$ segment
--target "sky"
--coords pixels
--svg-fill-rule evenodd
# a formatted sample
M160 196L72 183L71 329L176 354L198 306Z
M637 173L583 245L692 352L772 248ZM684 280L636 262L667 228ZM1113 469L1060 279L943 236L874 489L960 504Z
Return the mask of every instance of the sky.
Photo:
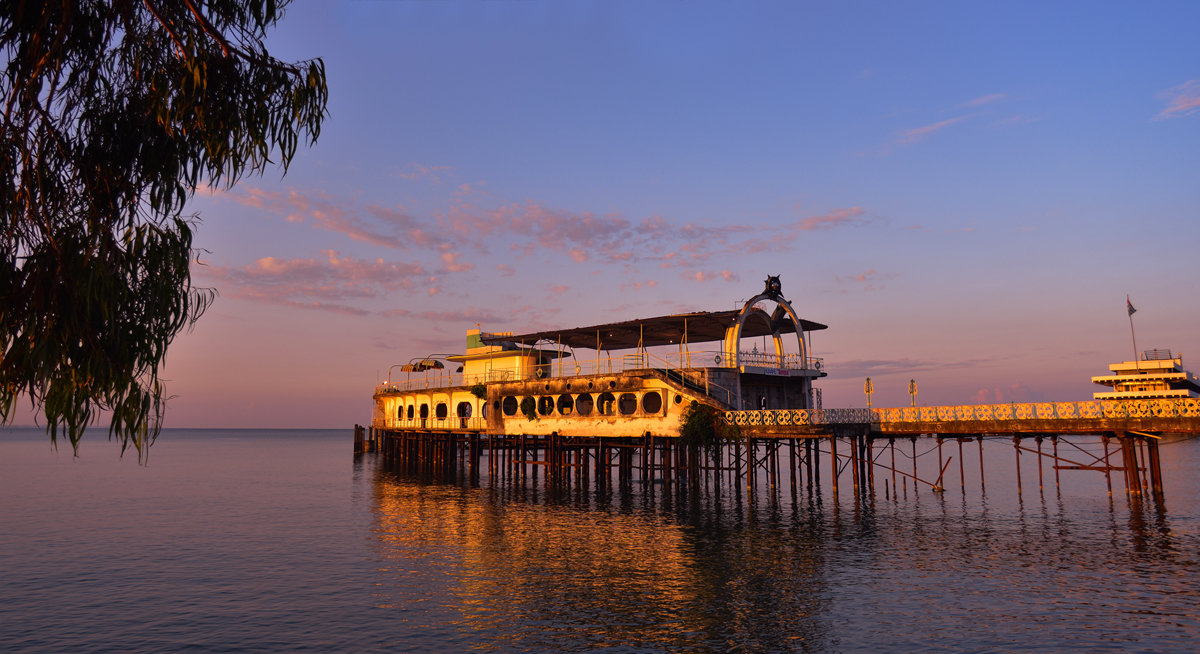
M167 356L168 427L345 427L370 421L373 389L393 366L427 354L462 352L467 329L525 332L693 311L729 310L759 292L766 275L781 275L784 295L802 317L830 325L810 343L829 375L821 384L824 407L864 407L863 379L873 378L875 407L908 405L907 381L918 380L920 404L1086 400L1095 389L1089 378L1134 355L1126 297L1133 302L1137 346L1200 355L1200 302L1191 288L1200 223L1200 4L1193 2L621 2L303 0L289 7L267 45L281 59L323 58L330 87L329 113L317 143L299 152L285 176L277 169L228 189L202 188L187 209L198 213L196 284L216 288L220 297L192 331L179 335Z

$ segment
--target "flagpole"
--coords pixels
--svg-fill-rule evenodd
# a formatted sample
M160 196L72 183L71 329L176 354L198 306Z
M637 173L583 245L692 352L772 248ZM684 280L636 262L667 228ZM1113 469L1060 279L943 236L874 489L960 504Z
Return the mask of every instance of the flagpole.
M1136 344L1136 338L1132 316L1136 311L1136 310L1131 303L1129 296L1127 294L1127 311L1130 323L1135 366L1140 374L1140 362L1138 358L1138 352Z

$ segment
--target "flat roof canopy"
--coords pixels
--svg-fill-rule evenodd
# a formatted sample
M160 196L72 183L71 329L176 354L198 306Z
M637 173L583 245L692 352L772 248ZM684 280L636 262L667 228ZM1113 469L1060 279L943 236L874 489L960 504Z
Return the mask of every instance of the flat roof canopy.
M590 326L503 336L481 334L482 341L490 346L506 342L533 345L540 341L559 343L575 348L596 349L599 339L599 349L606 350L634 349L641 342L644 347L679 344L685 332L689 343L719 341L724 340L726 329L736 323L740 310L688 313ZM743 326L742 337L771 335L770 327L762 320L748 320ZM801 319L803 331L826 330L827 325ZM796 332L795 325L789 316L785 316L779 330L781 334Z

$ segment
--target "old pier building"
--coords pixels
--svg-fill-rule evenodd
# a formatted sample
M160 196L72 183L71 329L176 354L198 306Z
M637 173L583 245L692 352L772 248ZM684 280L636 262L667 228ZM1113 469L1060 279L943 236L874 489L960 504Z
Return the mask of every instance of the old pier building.
M914 406L890 408L823 408L817 381L827 375L822 360L811 353L811 334L827 326L801 317L782 293L779 277L768 277L762 291L733 310L688 313L588 326L517 334L469 330L464 353L430 354L391 366L386 380L374 389L374 414L369 428L355 427L355 452L378 450L389 460L413 470L480 473L482 466L499 478L523 479L544 469L546 483L609 483L615 470L617 480L711 482L753 488L763 479L774 489L788 478L792 487L820 488L823 456L828 465L826 481L836 498L840 480L847 476L857 494L875 493L877 473L882 473L884 494L926 488L943 492L955 460L961 488L966 488L965 444L978 445L980 484L984 478L984 440L1012 440L1018 493L1022 487L1021 456L1035 455L1038 489L1048 469L1058 485L1061 470L1101 472L1111 494L1115 475L1131 497L1151 492L1160 501L1163 480L1158 442L1166 435L1200 435L1200 384L1169 351L1151 350L1140 360L1111 364L1112 375L1092 377L1093 382L1113 388L1087 401L928 406ZM680 438L683 415L693 405L710 407L737 437L718 448L701 448ZM936 446L918 454L917 439L932 439ZM910 441L912 454L896 458L900 442ZM943 451L944 441L956 444L957 453Z
M800 318L782 294L778 277L771 277L762 292L744 303L740 310L689 313L560 330L520 334L468 331L465 354L425 356L397 366L405 379L390 378L375 389L374 425L384 429L467 429L507 435L547 435L601 437L640 436L672 437L678 434L680 414L692 401L707 404L719 410L819 408L819 391L812 382L825 376L820 359L809 355L809 332L826 329L826 325ZM749 349L742 343L748 339L755 341ZM767 347L757 349L760 338Z

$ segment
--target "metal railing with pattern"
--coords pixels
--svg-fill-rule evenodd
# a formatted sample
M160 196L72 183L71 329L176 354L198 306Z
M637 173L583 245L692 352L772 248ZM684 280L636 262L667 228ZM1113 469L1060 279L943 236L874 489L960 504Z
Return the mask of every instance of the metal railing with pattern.
M379 429L412 430L452 430L485 431L487 427L487 419L483 417L448 417L444 418L384 419L376 419L372 421L372 427Z
M1132 400L1116 400L1069 402L1012 403L1006 404L887 408L874 409L874 422L944 422L1014 420L1116 419L1139 418L1200 418L1200 399L1187 398L1182 399Z
M725 411L723 416L726 423L742 426L795 426L845 424L867 424L873 421L872 411L865 409L785 409L776 410Z
M1200 418L1200 398L1177 399L1023 403L885 408L870 409L770 410L727 411L723 415L725 423L741 426L777 427L819 425L931 423L957 423L981 421L1048 421L1106 419Z

